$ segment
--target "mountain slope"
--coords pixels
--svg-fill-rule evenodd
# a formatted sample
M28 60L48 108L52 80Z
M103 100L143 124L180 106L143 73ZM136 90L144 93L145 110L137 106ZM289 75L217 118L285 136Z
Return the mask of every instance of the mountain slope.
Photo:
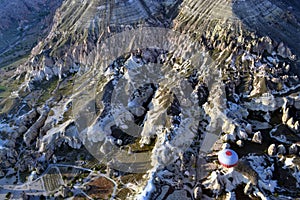
M54 14L56 9L61 5L62 0L50 1L19 1L17 0L11 1L4 0L0 2L1 7L0 12L0 67L7 65L11 63L15 60L23 57L28 55L30 51L36 44L38 40L43 38L48 32L52 22L52 18Z

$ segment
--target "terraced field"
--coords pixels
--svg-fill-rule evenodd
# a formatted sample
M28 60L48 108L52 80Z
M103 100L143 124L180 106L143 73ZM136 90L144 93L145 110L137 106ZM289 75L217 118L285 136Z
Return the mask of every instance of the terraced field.
M50 193L51 192L57 191L60 187L60 186L64 185L64 180L63 182L62 177L60 173L59 169L58 169L54 167L52 168L51 168L45 176L44 175L42 179L43 181L45 190Z

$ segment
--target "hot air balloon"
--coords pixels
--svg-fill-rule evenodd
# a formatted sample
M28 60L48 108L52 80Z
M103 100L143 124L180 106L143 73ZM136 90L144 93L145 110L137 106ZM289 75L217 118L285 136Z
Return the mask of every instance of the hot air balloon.
M221 165L227 168L230 168L236 166L238 162L238 156L236 152L230 149L225 149L221 151L218 154L218 159Z

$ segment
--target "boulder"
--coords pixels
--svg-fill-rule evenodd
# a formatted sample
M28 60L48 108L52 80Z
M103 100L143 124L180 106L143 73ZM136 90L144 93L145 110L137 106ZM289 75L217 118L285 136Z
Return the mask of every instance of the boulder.
M257 132L253 135L252 142L259 143L257 144L262 144L262 139L263 141L262 135L260 131Z
M275 156L276 154L276 145L275 144L271 144L268 148L268 155L271 156Z
M295 144L293 144L289 147L288 152L290 155L297 155L299 150L298 151L298 146Z
M278 144L277 150L277 154L285 155L286 153L286 149L284 145L280 144L279 146Z
M247 131L241 130L239 131L238 131L237 135L239 139L243 140L247 140L248 138L248 134L245 132Z
M247 124L245 128L246 133L248 134L252 134L252 125L251 124Z
M243 147L244 146L244 142L242 140L238 140L236 143L239 147Z

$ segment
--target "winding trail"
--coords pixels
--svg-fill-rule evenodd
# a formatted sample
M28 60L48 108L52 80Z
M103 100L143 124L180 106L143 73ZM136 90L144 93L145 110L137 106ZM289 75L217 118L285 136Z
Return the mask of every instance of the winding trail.
M86 171L90 172L89 173L88 177L92 177L90 181L97 178L102 177L106 178L114 184L114 187L111 199L115 198L117 187L117 183L112 179L106 175L92 170L88 168L78 166L74 165L62 164L50 164L43 174L34 180L25 182L24 184L18 185L9 184L1 186L0 189L0 199L5 199L5 195L9 192L13 195L14 199L23 199L23 194L35 196L48 195L52 193L57 192L59 191L59 187L54 190L50 191L48 191L46 185L45 180L44 180L46 176L48 176L51 170L56 169L58 172L60 179L59 181L61 185L58 186L61 186L66 184L63 180L62 175L59 168L61 167L72 168L81 170ZM75 194L81 194L85 195L88 199L94 199L91 197L82 190L84 187L88 182L74 185L74 188L72 188L72 192ZM54 181L56 180L51 180Z

